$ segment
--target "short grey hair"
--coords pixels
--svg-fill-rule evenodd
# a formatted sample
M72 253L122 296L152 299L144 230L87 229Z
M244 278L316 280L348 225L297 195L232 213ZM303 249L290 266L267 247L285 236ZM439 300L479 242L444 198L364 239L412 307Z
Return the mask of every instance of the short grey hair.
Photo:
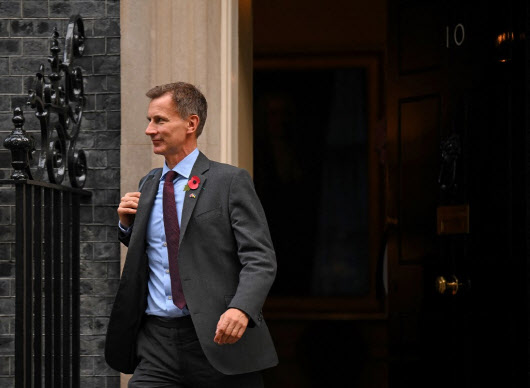
M177 82L156 86L150 89L145 95L151 99L155 99L171 92L177 112L182 119L185 119L194 114L199 117L199 123L196 132L196 137L198 138L202 132L207 116L207 100L198 88L191 84L183 82Z

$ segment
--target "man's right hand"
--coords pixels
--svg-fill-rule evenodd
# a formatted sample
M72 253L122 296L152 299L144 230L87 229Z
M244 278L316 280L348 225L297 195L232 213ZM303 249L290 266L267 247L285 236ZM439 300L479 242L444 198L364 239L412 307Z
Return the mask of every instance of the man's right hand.
M138 204L141 193L139 192L131 192L124 195L121 199L121 201L117 210L119 216L119 220L121 224L124 228L129 228L133 224L136 212L137 212Z

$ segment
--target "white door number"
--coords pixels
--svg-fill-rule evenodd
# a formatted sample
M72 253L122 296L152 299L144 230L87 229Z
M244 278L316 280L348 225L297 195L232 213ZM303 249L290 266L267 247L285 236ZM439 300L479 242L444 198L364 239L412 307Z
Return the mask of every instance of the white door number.
M465 29L463 25L464 24L458 23L452 30L452 35L451 32L451 28L448 26L446 26L446 48L450 48L451 44L453 43L457 46L461 46L463 43L465 39Z

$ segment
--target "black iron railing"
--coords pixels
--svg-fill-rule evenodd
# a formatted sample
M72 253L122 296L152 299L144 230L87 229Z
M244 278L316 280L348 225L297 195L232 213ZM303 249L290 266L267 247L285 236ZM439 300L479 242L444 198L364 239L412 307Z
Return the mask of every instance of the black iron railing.
M34 109L41 128L41 145L38 151L31 135L24 130L24 116L21 108L16 107L13 119L14 129L4 142L4 146L11 151L14 171L9 180L0 180L1 185L14 185L16 193L15 282L15 387L80 387L80 201L91 196L90 192L82 189L86 180L87 165L84 151L76 149L76 140L80 131L84 103L83 80L81 69L73 66L74 58L82 55L85 41L83 23L79 14L71 17L67 28L64 57L60 58L59 34L55 28L51 38L49 62L51 71L46 77L43 64L36 75L35 88L29 91L28 104ZM71 188L61 184L67 175Z
M80 203L83 197L89 196L90 192L65 186L30 180L0 180L0 184L15 184L16 194L15 289L15 387L79 387L80 366L80 294L79 290L80 234Z

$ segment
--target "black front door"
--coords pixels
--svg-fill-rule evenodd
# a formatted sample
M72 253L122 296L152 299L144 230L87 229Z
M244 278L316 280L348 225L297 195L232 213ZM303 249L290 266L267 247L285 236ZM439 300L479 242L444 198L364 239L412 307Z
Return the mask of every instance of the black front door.
M388 134L390 162L387 218L395 225L389 237L390 331L390 386L469 387L493 386L516 387L527 377L526 348L525 224L526 220L525 179L526 93L526 3L515 1L500 2L409 2L391 1L389 5Z

